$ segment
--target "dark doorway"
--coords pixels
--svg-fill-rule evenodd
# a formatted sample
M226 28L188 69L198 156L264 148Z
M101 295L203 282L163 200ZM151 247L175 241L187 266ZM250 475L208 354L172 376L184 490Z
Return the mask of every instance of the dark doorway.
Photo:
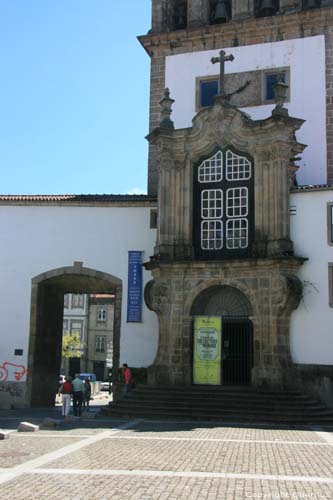
M245 317L224 317L222 320L222 375L221 379L223 385L247 385L251 383L251 369L253 365L253 326L251 321Z
M69 373L71 377L75 376L76 373L80 373L81 372L80 365L80 358L69 358Z
M191 316L198 316L209 317L214 316L222 318L221 339L221 384L226 385L247 385L251 384L251 372L253 365L253 325L249 317L253 317L253 309L248 299L243 292L236 288L226 285L220 285L208 288L204 290L197 296L192 305L191 310Z
M104 381L105 377L105 362L101 361L96 361L98 362L94 362L94 372L96 375L96 379L99 381Z

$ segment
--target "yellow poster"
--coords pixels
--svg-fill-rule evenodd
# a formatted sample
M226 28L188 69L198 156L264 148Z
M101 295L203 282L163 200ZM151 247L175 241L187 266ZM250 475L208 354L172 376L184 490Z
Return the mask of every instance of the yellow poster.
M196 316L194 322L194 334L193 357L193 384L202 384L219 385L221 382L221 317L209 316Z

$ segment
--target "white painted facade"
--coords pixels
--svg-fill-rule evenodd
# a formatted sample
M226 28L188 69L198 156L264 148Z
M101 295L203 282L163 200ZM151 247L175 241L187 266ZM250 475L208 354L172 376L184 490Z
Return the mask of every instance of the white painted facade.
M35 206L26 206L4 205L0 206L0 232L1 236L0 257L0 332L0 368L6 362L26 367L29 342L29 333L31 290L31 280L41 273L68 266L72 266L74 261L82 261L84 267L111 274L122 280L123 289L122 306L120 360L136 367L147 366L153 362L157 347L158 328L156 315L143 305L143 323L126 323L127 297L128 256L130 250L141 250L143 262L148 260L153 251L156 235L156 229L150 229L150 207L137 207L49 206L42 204ZM15 381L14 369L8 364L8 381ZM150 272L143 270L143 286L150 278ZM23 349L23 356L14 356L14 349Z
M235 73L285 67L290 67L290 102L286 104L290 115L299 118L306 120L297 135L298 141L308 146L302 155L302 159L299 164L301 168L297 174L298 184L323 184L327 183L326 158L326 94L325 71L325 40L323 35L311 37L256 45L224 48L169 56L166 57L166 85L170 90L171 97L175 100L173 107L172 119L176 128L186 128L192 126L192 120L195 115L196 78L217 75L219 68L211 63L211 58L218 55L219 50L223 49L229 54L233 54L235 58L233 62L226 63L225 68L226 73ZM270 116L273 105L262 105L254 107L242 108L253 119L262 119Z
M296 209L296 215L291 215L291 238L294 242L295 254L309 259L301 268L299 276L304 285L303 298L298 308L293 313L291 320L290 332L292 357L295 363L333 365L333 308L329 306L329 293L328 262L333 263L333 246L328 245L328 238L327 203L333 202L333 189L322 191L303 191L292 194L290 205Z

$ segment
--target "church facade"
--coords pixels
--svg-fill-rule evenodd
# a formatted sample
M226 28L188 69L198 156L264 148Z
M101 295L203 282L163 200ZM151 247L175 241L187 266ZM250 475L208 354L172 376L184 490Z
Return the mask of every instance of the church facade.
M151 82L148 185L147 196L0 196L0 227L3 243L0 249L1 290L0 397L5 404L20 406L51 404L60 365L63 299L65 293L109 293L115 296L113 365L116 370L121 362L147 369L149 385L227 384L277 388L300 386L333 405L333 355L332 346L333 294L333 125L333 74L332 43L333 11L328 2L266 1L152 0L152 29L138 39L151 58ZM140 285L145 298L139 319L129 320L130 287L128 254L139 251L144 265ZM154 215L158 213L156 229Z

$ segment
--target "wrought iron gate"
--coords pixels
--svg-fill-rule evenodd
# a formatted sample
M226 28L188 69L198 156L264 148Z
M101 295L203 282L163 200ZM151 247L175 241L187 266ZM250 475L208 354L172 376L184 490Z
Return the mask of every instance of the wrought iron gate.
M226 316L222 318L222 385L234 384L246 385L251 383L251 369L253 365L253 326L251 321L246 317L237 317Z

